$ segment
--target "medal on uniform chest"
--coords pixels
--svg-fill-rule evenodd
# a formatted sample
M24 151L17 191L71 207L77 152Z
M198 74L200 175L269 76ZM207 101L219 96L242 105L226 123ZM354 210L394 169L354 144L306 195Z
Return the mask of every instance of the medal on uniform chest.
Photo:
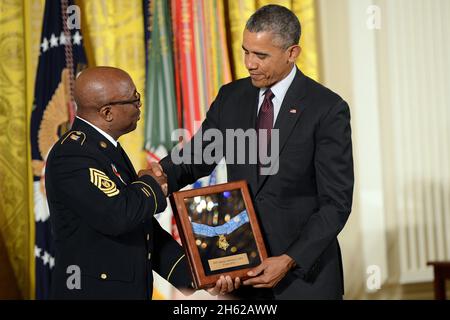
M126 185L127 185L122 178L115 165L113 164L111 164L112 169L114 173L121 181L123 183Z

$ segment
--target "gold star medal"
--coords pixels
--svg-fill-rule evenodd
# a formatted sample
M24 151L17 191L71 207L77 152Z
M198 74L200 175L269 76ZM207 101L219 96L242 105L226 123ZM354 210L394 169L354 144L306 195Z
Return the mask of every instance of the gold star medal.
M219 235L219 239L217 243L217 244L219 248L224 250L225 252L229 246L229 244L226 239L224 235Z

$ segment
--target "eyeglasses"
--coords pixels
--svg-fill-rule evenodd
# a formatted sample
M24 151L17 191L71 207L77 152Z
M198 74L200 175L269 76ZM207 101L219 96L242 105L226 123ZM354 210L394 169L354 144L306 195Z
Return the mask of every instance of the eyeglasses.
M136 107L138 108L141 107L142 104L140 100L140 94L136 91L135 93L136 99L123 101L110 102L99 108L101 108L105 106L112 105L125 105L132 104Z

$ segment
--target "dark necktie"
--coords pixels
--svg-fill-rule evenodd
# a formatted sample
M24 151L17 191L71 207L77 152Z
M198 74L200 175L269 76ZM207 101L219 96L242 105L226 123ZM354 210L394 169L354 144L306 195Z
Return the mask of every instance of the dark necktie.
M271 131L273 127L274 113L272 100L274 96L273 92L268 88L264 94L265 96L258 115L257 122L258 147L258 164L260 167L259 155L259 151L260 147L266 145L267 147L267 155L269 155L270 148L269 147L271 135ZM263 129L267 130L267 138L264 133L260 133L260 130L265 130Z

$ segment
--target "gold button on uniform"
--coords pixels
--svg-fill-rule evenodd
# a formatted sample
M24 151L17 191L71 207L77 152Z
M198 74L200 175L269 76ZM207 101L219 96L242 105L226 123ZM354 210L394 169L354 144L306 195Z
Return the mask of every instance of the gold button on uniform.
M150 235L148 233L146 237L147 239L148 242L150 238Z
M148 255L148 260L152 259L151 258L151 252L149 252Z
M100 276L102 280L103 278L103 280L107 279L107 275L104 273L103 272Z

